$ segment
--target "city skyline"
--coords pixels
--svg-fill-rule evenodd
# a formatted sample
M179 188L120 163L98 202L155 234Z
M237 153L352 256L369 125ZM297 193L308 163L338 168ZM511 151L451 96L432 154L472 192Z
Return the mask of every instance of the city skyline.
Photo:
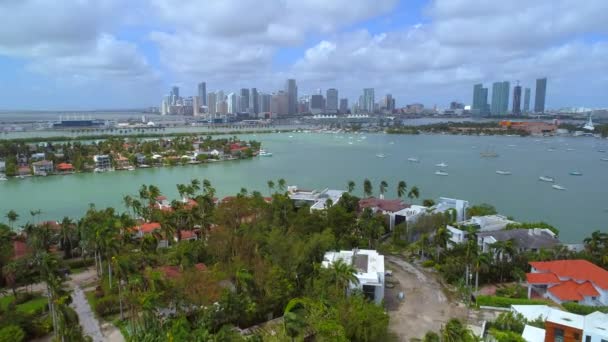
M406 103L446 106L452 100L470 102L470 84L507 80L530 84L535 80L531 75L545 75L551 79L551 89L546 98L545 109L573 106L608 107L608 101L603 94L608 87L608 80L600 75L608 68L607 24L602 15L608 10L608 3L600 0L589 0L581 4L573 0L495 3L480 4L472 0L453 1L340 0L324 3L308 0L291 0L262 6L251 0L229 0L219 3L188 0L176 5L168 0L128 3L112 0L102 2L26 0L0 3L0 18L7 28L0 33L0 91L3 95L0 109L66 109L139 108L158 105L158 101L172 85L195 90L200 80L206 80L207 88L237 90L241 88L283 89L286 78L297 78L299 91L331 87L339 89L341 98L356 102L362 88L375 88L377 95L389 93ZM246 20L234 20L237 13L250 13ZM553 13L552 20L546 21L546 13ZM537 27L539 22L546 23L542 30Z

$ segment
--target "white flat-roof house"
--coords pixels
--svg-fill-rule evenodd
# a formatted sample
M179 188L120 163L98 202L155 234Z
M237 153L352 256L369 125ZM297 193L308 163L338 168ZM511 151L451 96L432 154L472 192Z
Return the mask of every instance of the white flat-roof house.
M385 275L384 260L384 256L379 254L376 250L356 249L349 251L334 251L326 252L322 263L323 267L329 268L335 262L342 260L343 262L353 266L357 271L356 276L360 282L358 284L350 283L350 289L358 289L362 291L365 296L377 304L381 304L384 297Z
M517 222L510 220L506 217L501 215L487 215L485 216L474 216L467 220L458 223L458 227L469 226L476 227L478 232L489 232L502 230L506 228L508 224L517 223ZM457 244L464 243L467 239L467 232L463 229L449 225L446 227L451 233L451 240L453 244Z
M545 305L512 305L511 310L513 313L520 314L528 321L533 321L541 318L545 323L545 329L538 328L526 325L524 330L521 336L528 342L533 342L558 341L561 336L561 341L608 342L608 315L597 311L587 315L580 315L564 311Z
M98 172L110 171L113 170L112 167L111 159L109 155L94 155L93 159L95 164L95 171Z
M436 212L445 212L453 208L456 212L456 222L460 222L466 220L466 211L469 206L469 202L465 200L448 198L446 197L440 197L436 205L432 209Z
M307 205L309 205L311 210L321 210L326 208L326 204L330 201L332 206L338 203L345 191L337 190L325 189L321 191L313 190L306 190L298 189L297 186L288 186L288 194L291 200L293 200L296 207Z

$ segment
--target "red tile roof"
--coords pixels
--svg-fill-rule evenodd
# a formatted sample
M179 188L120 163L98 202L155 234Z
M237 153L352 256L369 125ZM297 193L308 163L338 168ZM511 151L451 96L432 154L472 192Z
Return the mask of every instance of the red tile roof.
M26 243L22 241L18 240L13 240L13 259L18 259L24 257L28 252L28 248Z
M369 198L361 199L359 202L359 207L363 209L366 208L378 208L381 210L391 212L396 212L410 207L410 205L405 204L399 199L392 200L375 198L371 197Z
M73 170L74 168L72 164L68 163L61 163L56 165L56 169L60 171L66 171Z
M196 236L195 232L191 231L181 231L180 233L182 241L183 240L190 239L196 237Z
M586 296L599 296L599 292L593 286L590 282L585 282L581 284L580 284L577 290L581 295Z
M161 228L161 227L160 223L156 222L148 222L150 223L145 223L136 228L138 230L145 234L151 233L156 230Z
M559 299L563 301L579 301L584 299L582 295L577 291L579 284L573 281L569 280L561 283L561 284L551 287L548 290L549 292Z
M560 282L559 278L554 274L552 273L527 273L526 276L527 282L530 284L559 284Z
M172 278L174 279L182 275L182 271L179 266L162 266L161 268L160 266L160 271L164 273L164 275L168 278ZM198 270L201 271L206 271L207 269L206 265L202 263L198 263L193 266Z
M44 221L38 224L39 227L48 227L49 229L56 230L60 230L61 228L60 224L56 221Z
M156 199L156 201L164 201L168 198L165 196L164 196L160 195L162 196L157 196Z
M608 271L586 260L556 260L558 261L536 262L530 262L531 266L540 271L550 272L561 278L568 278L580 281L590 281L600 288L608 290Z

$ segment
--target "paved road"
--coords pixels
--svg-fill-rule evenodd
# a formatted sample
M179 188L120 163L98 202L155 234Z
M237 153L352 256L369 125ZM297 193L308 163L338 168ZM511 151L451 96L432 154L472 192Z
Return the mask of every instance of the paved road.
M88 302L85 297L84 293L80 287L81 286L76 285L73 290L72 299L73 300L72 305L79 317L80 324L83 328L84 333L92 338L94 342L101 342L106 341L101 331L99 323L95 317Z

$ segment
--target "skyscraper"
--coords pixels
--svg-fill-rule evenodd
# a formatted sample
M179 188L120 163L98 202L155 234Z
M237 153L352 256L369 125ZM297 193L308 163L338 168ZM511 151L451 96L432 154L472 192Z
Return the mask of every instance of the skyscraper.
M375 105L375 101L374 88L367 88L363 89L363 99L362 97L363 103L361 104L362 108L361 109L363 112L372 113L374 112Z
M252 113L256 115L260 112L259 107L259 97L258 92L256 88L251 88L250 99L250 109Z
M524 99L523 112L525 113L529 113L530 107L530 106L531 88L525 88L524 93Z
M508 81L498 82L493 83L492 97L491 110L491 114L496 116L501 115L507 114L508 110L508 104L510 88L510 85Z
M545 109L546 88L547 84L547 78L541 78L536 80L536 84L535 101L534 111L537 113L544 113Z
M270 112L271 95L269 94L261 93L260 96L260 111L261 113L265 113Z
M514 87L513 98L513 104L512 111L514 115L521 115L521 90L522 90L521 86L517 85Z
M289 99L288 92L280 91L276 94L271 95L270 112L276 115L281 116L288 114L288 109Z
M250 96L249 89L243 87L240 91L240 109L239 107L240 112L248 112L249 110Z
M207 96L206 83L204 82L202 82L198 84L198 95L201 100L202 104L201 102L202 107L207 105Z
M381 107L385 110L390 113L395 109L395 100L392 96L391 94L386 94L383 100L382 105Z
M192 100L193 112L193 116L197 116L199 115L200 103L200 97L198 96L193 96Z
M288 113L289 115L293 115L297 114L297 102L298 96L297 91L296 80L294 79L288 79L286 83L286 85L285 89L288 99Z
M217 106L216 108L217 102L217 98L215 93L213 92L209 92L208 95L207 104L208 102L208 113L211 115L215 115L217 111Z
M339 112L343 114L348 112L348 99L346 98L342 98L341 100L340 98Z
M326 106L325 108L327 113L336 113L338 110L338 90L334 88L329 88L326 92Z
M479 116L487 114L488 94L488 89L483 87L483 84L475 84L473 91L473 102L472 107L473 115L479 115Z
M237 95L233 92L232 92L227 95L227 103L228 105L227 112L233 114L238 112L237 105Z
M179 87L177 86L173 86L171 91L171 95L175 95L175 97L179 97Z
M324 99L322 95L312 95L310 101L310 110L312 114L318 114L322 112L323 112L323 105Z

